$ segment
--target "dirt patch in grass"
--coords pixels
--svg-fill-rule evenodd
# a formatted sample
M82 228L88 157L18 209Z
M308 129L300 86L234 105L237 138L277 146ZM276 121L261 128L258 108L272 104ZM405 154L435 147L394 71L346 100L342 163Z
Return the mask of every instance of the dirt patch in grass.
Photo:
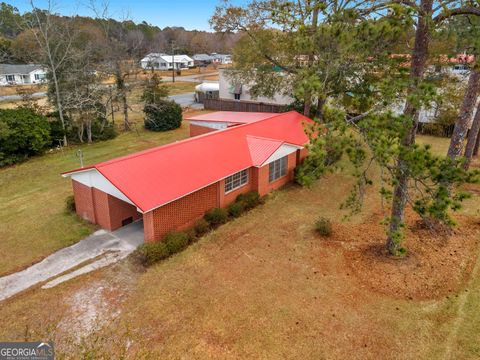
M450 236L444 233L439 234L416 226L417 218L410 210L407 214L407 224L405 245L408 250L406 257L397 259L387 255L383 242L385 235L383 225L380 225L382 218L379 214L372 216L363 224L352 227L345 224L337 224L332 242L337 241L341 242L345 251L346 264L363 285L367 286L373 291L397 298L421 300L437 299L457 292L462 287L471 271L474 264L479 244L480 227L473 219L458 215L458 226L452 231Z

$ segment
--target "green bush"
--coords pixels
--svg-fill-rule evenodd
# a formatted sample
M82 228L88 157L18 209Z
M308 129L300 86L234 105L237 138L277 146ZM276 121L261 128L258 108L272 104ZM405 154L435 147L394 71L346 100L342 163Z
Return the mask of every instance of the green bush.
M62 141L65 134L69 144L75 144L85 142L87 141L87 131L79 131L79 124L71 121L71 119L66 115L64 115L65 129L63 129L58 112L53 112L47 115L50 126L51 142L51 146L57 146ZM92 141L94 142L112 139L116 137L117 133L113 124L106 119L105 116L100 115L92 121L91 125Z
M65 201L65 208L67 213L75 213L76 211L75 199L73 195L71 195L67 197Z
M169 251L165 242L161 241L160 242L148 243L141 244L135 251L133 255L136 260L140 263L145 266L149 266L161 260L166 258L170 255L170 251Z
M187 236L188 242L191 243L195 242L197 240L197 236L196 232L194 228L189 228L189 229L185 231L185 232Z
M189 237L187 233L183 232L173 232L168 234L167 234L163 240L170 254L178 253L182 250L188 245L189 241Z
M144 124L146 129L154 131L165 131L175 129L181 127L182 115L182 110L180 106L173 101L163 99L158 101L154 104L145 104L144 109L145 117Z
M207 212L204 216L204 218L210 225L215 226L223 224L227 222L228 218L228 211L222 208L214 208Z
M42 153L50 143L50 126L46 117L36 113L32 109L24 108L18 108L16 109L0 109L0 167L8 165L24 160L28 157Z
M260 196L258 192L254 191L250 191L250 192L243 194L238 195L236 199L236 202L241 203L243 203L244 207L246 210L251 209L255 207L260 204Z
M315 230L319 235L324 236L330 236L332 232L332 226L330 220L326 218L322 217L320 218L319 218L315 224Z
M229 205L228 209L228 213L233 217L239 217L245 211L245 207L244 203L240 201L241 202L236 202Z
M92 140L95 141L102 141L112 139L116 137L117 133L112 123L106 122L106 124L102 125L103 119L99 118L92 122Z
M203 218L198 220L195 223L194 228L196 236L200 237L206 234L210 229L210 224Z

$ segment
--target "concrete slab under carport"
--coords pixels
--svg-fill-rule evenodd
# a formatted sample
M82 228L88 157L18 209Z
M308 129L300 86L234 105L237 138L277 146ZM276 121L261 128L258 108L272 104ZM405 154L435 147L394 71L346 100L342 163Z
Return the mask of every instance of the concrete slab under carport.
M73 245L55 252L41 261L23 270L0 278L0 301L13 296L33 286L43 283L42 289L52 287L75 277L114 263L126 257L144 242L143 221L139 220L114 231L99 230L90 236Z

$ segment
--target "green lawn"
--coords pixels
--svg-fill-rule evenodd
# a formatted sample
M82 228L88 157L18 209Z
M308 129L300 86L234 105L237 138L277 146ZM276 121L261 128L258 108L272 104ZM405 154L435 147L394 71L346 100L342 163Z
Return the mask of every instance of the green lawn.
M175 95L185 93L194 92L195 90L195 86L199 85L198 84L193 82L175 81L177 82L167 82L165 83L169 89L169 95Z
M68 358L233 359L480 359L480 318L478 307L480 301L479 254L480 224L474 210L479 208L479 196L472 198L458 218L460 226L448 241L427 231L413 230L416 218L409 212L407 217L406 244L410 254L405 260L390 260L372 251L383 245L385 234L380 222L388 210L381 211L378 193L374 188L367 191L364 211L347 221L341 221L345 212L338 208L352 184L352 177L339 173L333 173L320 180L310 189L290 186L269 195L265 204L222 226L182 252L146 270L138 271L127 261L83 276L48 290L32 289L2 303L0 307L0 338L13 341L52 339L58 352ZM71 192L68 181L59 177L57 173L76 166L75 149L70 149L68 154L48 155L0 172L2 204L1 215L9 217L13 207L24 215L1 222L16 225L2 230L1 251L15 252L5 267L7 271L43 256L90 231L90 227L63 213L63 200ZM184 137L187 131L184 127L178 131L160 134L140 132L140 136L130 133L108 142L83 147L88 164ZM333 236L327 240L313 233L313 224L320 215L333 220ZM104 327L96 332L90 329L83 345L74 344L76 333L84 331L92 310ZM419 143L431 143L438 154L446 152L447 139L420 137ZM26 215L35 213L45 215L43 220ZM28 235L29 240L23 248L17 246ZM76 234L67 241L63 234Z
M180 129L163 133L148 132L137 126L139 132L124 133L112 140L89 145L67 147L63 152L56 150L43 156L36 157L16 166L0 170L0 257L0 274L11 272L37 261L56 250L71 244L91 233L95 228L64 212L65 198L72 193L70 180L60 176L61 172L79 167L79 158L75 156L78 149L82 149L86 165L178 140L188 136L187 126L185 123Z

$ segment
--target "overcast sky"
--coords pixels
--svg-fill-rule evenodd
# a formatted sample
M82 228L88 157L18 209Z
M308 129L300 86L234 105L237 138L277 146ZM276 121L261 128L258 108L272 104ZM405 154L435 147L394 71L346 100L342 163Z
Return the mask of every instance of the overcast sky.
M136 22L140 22L144 21L162 28L169 26L181 26L189 30L197 29L211 31L208 21L212 14L216 5L220 4L221 0L133 0L109 0L109 7L113 18L120 19L125 18L126 13L130 19ZM54 0L55 4L55 12L65 15L80 14L78 15L92 16L93 14L85 4L89 4L89 0L70 1L66 0ZM16 7L22 12L27 11L31 8L28 0L3 0ZM47 8L47 0L36 0L35 5L40 8ZM234 0L235 4L244 2L247 0ZM103 1L96 1L100 4Z

